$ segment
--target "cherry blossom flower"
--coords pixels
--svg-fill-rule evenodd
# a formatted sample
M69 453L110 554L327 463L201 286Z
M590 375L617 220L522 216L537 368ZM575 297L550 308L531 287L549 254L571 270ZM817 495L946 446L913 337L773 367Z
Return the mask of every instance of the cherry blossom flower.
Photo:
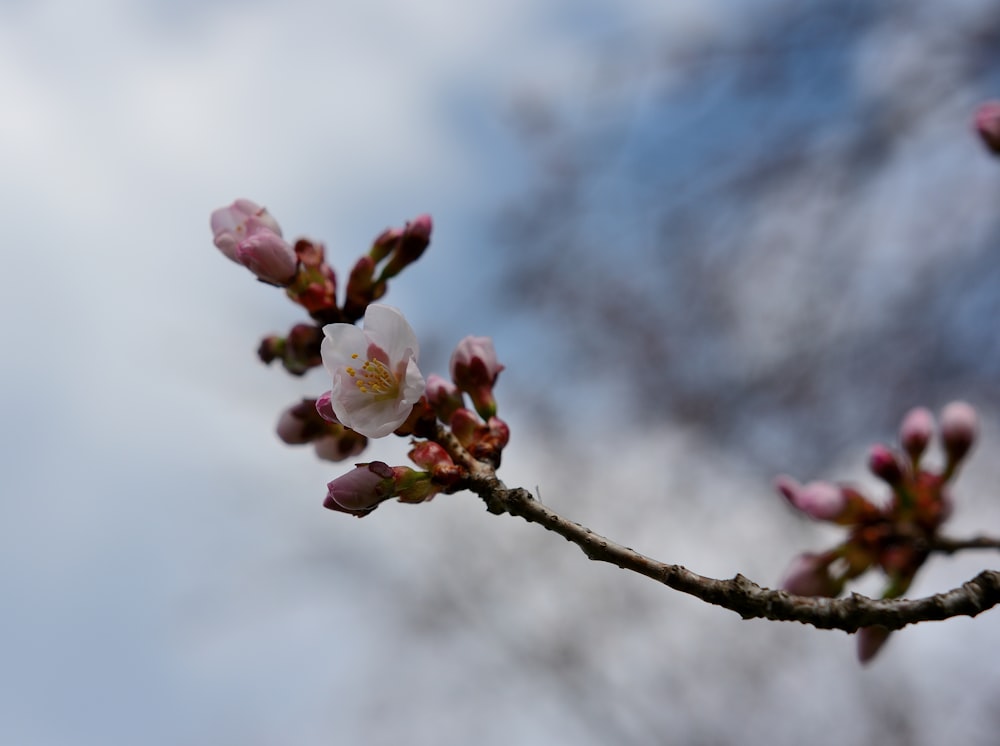
M325 326L321 352L324 365L334 380L330 395L330 404L337 420L346 426L370 438L384 437L399 427L407 418L416 403L424 393L425 383L417 365L419 346L414 332L399 310L387 305L371 304L365 311L363 331L351 324L338 323Z

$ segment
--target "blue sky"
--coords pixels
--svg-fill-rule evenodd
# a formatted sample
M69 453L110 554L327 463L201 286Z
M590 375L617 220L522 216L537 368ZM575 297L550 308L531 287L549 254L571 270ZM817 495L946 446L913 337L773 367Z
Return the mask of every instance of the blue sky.
M431 365L444 365L449 342L469 333L499 335L513 382L518 360L535 367L545 349L517 346L517 333L477 304L497 262L484 235L499 206L524 187L531 168L505 122L512 97L525 92L554 99L585 86L595 50L609 33L634 37L636 47L711 32L739 19L717 3L366 2L150 3L54 0L0 6L0 201L5 207L3 328L0 580L6 603L0 626L0 741L18 745L379 742L409 732L414 743L464 743L491 710L471 697L446 731L439 721L468 672L498 671L497 725L481 742L551 743L559 734L593 735L545 677L503 658L478 632L427 641L400 621L399 593L436 590L418 569L447 563L448 532L468 532L487 572L495 552L525 577L461 612L477 619L506 599L496 626L515 631L565 626L564 605L586 616L607 587L582 579L555 600L548 585L528 586L536 567L516 564L530 547L563 574L584 563L545 537L527 545L523 526L487 520L474 500L440 499L424 510L391 505L362 522L320 510L325 483L340 470L278 443L272 427L285 404L322 390L319 379L293 380L255 361L257 338L298 321L296 309L215 252L208 226L209 211L242 195L267 205L288 234L323 239L336 266L349 264L381 229L425 211L436 217L431 252L397 282L387 300L406 310L419 334L436 339ZM676 551L700 571L778 577L786 554L754 553L753 547L798 529L796 550L813 535L782 515L764 522L745 506L721 501L692 525L742 516L745 532L722 554L683 528L645 528L632 538L651 550ZM709 690L728 691L725 668L746 629L718 611L679 601L669 611L686 620L651 637L692 669L707 665L704 700L692 692L686 706L709 719ZM706 461L672 489L712 494L721 487L711 448L665 427L591 477L595 494L616 490L658 458L682 470L695 456ZM759 725L797 691L796 674L832 677L844 712L864 711L848 639L793 632L795 644L817 656L797 670L794 656L782 658L786 678L747 720ZM516 431L504 472L511 484L572 491L579 453L552 469L542 434ZM940 624L917 632L944 688L989 668L951 665L957 638ZM629 679L628 664L654 678L645 649L608 633L594 638L612 679ZM703 660L689 654L684 642L703 627L723 641ZM983 644L995 644L982 621L955 625ZM722 479L729 494L746 488L738 463ZM785 644L782 631L750 627L761 644ZM609 533L619 521L591 507L580 509ZM386 442L370 455L399 460L405 444ZM922 672L906 661L873 676ZM804 713L821 719L821 707L801 701ZM915 695L934 695L933 681Z

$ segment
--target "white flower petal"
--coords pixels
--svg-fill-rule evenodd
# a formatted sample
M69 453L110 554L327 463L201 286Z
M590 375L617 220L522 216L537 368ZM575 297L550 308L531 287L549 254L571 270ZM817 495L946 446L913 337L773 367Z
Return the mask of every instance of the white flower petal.
M324 364L333 379L330 395L330 404L338 420L352 430L372 438L387 436L404 422L425 390L425 383L416 362L417 340L412 329L397 309L373 303L366 311L363 331L350 324L333 324L325 326L321 352Z
M415 333L400 311L392 306L380 304L371 304L366 310L364 321L364 332L369 339L383 349L393 363L406 359L409 353L416 359L419 355L419 346Z

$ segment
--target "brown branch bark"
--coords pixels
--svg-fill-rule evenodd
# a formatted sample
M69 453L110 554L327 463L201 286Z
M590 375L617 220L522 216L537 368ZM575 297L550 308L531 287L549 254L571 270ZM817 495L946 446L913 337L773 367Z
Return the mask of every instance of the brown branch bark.
M962 551L972 549L983 549L1000 550L1000 538L984 536L978 536L963 540L946 537L937 537L930 546L930 550L932 551L950 555Z
M956 589L923 598L879 600L856 594L843 598L805 597L763 587L741 575L725 580L702 576L681 566L660 562L610 540L577 523L564 518L535 499L526 489L505 487L490 466L472 458L451 434L441 429L437 439L456 460L469 470L470 478L465 486L483 499L490 513L518 516L556 533L579 547L590 560L609 563L644 576L709 603L732 610L745 619L761 618L779 621L795 621L821 628L854 632L862 627L879 625L893 631L918 622L941 620L961 615L974 617L1000 603L1000 571L986 570ZM949 553L968 548L1000 548L1000 541L983 537L965 541L941 539L935 544L934 550Z

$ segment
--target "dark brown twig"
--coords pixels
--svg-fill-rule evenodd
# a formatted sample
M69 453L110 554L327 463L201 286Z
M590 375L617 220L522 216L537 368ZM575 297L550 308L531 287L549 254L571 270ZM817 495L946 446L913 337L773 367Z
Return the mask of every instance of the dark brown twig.
M1000 571L986 570L956 589L919 599L876 600L856 593L844 598L804 597L762 587L739 574L727 581L701 576L681 566L660 562L610 540L575 522L568 520L534 499L528 491L521 488L507 488L497 477L491 467L472 458L451 434L441 429L437 439L471 474L466 487L481 497L490 513L514 515L553 531L579 547L590 560L609 563L640 574L709 603L732 610L745 619L762 618L779 621L796 621L823 629L839 629L851 633L862 627L879 625L893 631L918 622L941 620L962 615L973 617L1000 604ZM980 537L966 541L939 539L933 550L949 553L968 548L1000 548L998 540Z

